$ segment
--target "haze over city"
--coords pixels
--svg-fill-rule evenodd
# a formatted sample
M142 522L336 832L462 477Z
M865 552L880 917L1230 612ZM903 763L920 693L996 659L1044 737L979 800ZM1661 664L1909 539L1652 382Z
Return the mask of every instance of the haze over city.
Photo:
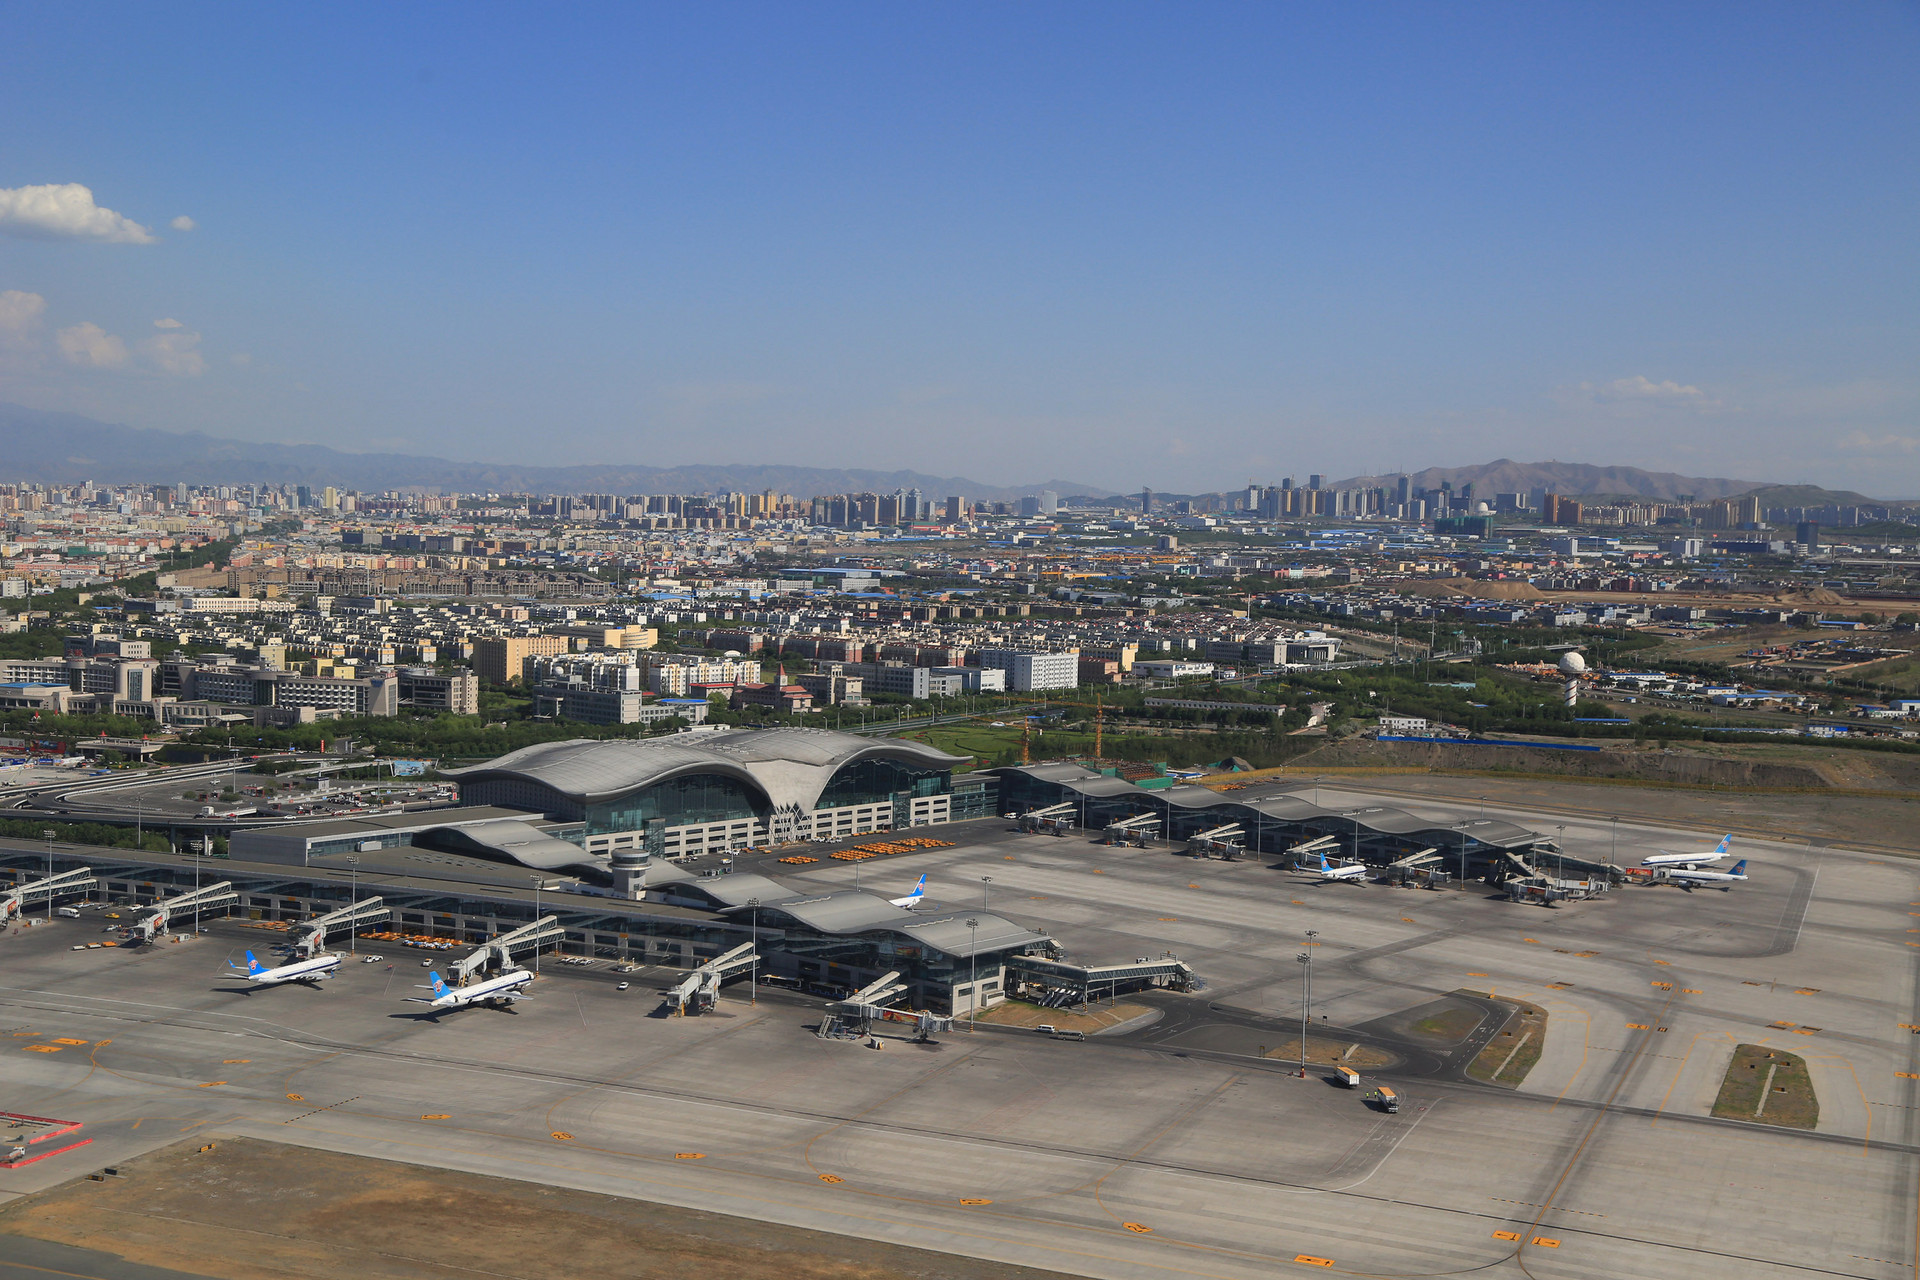
M0 58L0 400L142 427L512 464L786 464L959 475L1008 486L1049 480L1201 492L1308 471L1343 477L1543 457L1920 497L1915 335L1916 120L1910 92L1920 27L1911 5L1861 4L1815 12L1792 6L1038 6L627 8L115 8L111 22L59 7L12 9Z

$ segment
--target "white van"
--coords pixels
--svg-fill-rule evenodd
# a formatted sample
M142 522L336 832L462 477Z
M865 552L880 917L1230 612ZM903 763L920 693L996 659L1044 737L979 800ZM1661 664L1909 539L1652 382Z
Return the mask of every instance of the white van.
M81 913L79 909L75 907L68 906L56 908L55 914L60 917L74 919L80 918Z

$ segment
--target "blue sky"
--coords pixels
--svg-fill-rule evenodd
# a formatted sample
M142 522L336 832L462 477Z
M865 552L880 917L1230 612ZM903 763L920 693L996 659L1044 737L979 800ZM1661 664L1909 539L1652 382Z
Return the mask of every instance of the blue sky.
M0 18L0 398L166 429L502 461L761 462L916 469L1011 484L1052 477L1175 490L1512 458L1591 461L1920 496L1920 362L1916 358L1920 7L1859 5L1325 5L93 6L7 5Z

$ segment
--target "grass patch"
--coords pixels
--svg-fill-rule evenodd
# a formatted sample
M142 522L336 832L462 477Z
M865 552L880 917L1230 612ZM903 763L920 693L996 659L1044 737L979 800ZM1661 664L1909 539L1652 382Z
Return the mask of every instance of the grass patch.
M1467 1068L1469 1078L1517 1089L1542 1055L1549 1015L1543 1008L1527 1002L1503 999L1500 1003L1514 1007L1518 1014L1499 1035L1495 1036Z
M1150 1011L1149 1006L1122 1002L1116 1005L1095 1007L1084 1013L1044 1007L1024 1001L1011 999L976 1014L978 1022L996 1025L1029 1028L1044 1024L1063 1030L1096 1031L1120 1024Z
M1480 1025L1485 1015L1480 1009L1465 1007L1455 1007L1443 1010L1414 1022L1411 1029L1416 1034L1447 1043L1454 1043L1464 1039Z
M1818 1104L1804 1058L1757 1044L1738 1044L1711 1112L1714 1117L1773 1126L1814 1129L1818 1119Z
M1309 1065L1327 1066L1343 1065L1359 1071L1386 1066L1397 1061L1393 1054L1345 1040L1335 1040L1309 1036L1307 1043L1307 1061ZM1300 1046L1297 1038L1290 1042L1263 1050L1262 1056L1269 1059L1298 1062L1300 1058Z

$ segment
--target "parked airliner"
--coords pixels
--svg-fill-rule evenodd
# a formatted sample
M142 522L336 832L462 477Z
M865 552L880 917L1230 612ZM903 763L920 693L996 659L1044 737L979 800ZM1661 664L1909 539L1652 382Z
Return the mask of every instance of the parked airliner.
M449 986L437 971L430 972L430 997L408 997L408 1001L425 1003L436 1009L451 1010L479 1004L508 1005L527 996L521 989L533 981L534 975L525 969L512 969L498 976L459 988Z
M891 905L911 910L916 907L923 901L926 877L923 873L907 896L890 900Z
M1749 878L1745 873L1747 861L1742 859L1726 872L1722 872L1684 868L1663 868L1664 878L1689 890L1695 885L1716 885L1729 892L1733 882L1744 882Z
M1337 865L1328 863L1324 850L1318 852L1318 866L1306 868L1315 871L1323 880L1360 882L1368 875L1369 869L1366 864L1356 861L1345 862Z
M272 968L264 966L249 949L246 953L247 964L244 969L230 962L228 967L236 972L224 976L242 978L257 985L277 985L289 982L314 982L331 977L341 964L342 956L332 953L325 953Z
M1690 867L1715 863L1729 856L1731 833L1723 836L1715 848L1710 852L1694 854L1662 852L1642 860L1641 865L1647 867Z

